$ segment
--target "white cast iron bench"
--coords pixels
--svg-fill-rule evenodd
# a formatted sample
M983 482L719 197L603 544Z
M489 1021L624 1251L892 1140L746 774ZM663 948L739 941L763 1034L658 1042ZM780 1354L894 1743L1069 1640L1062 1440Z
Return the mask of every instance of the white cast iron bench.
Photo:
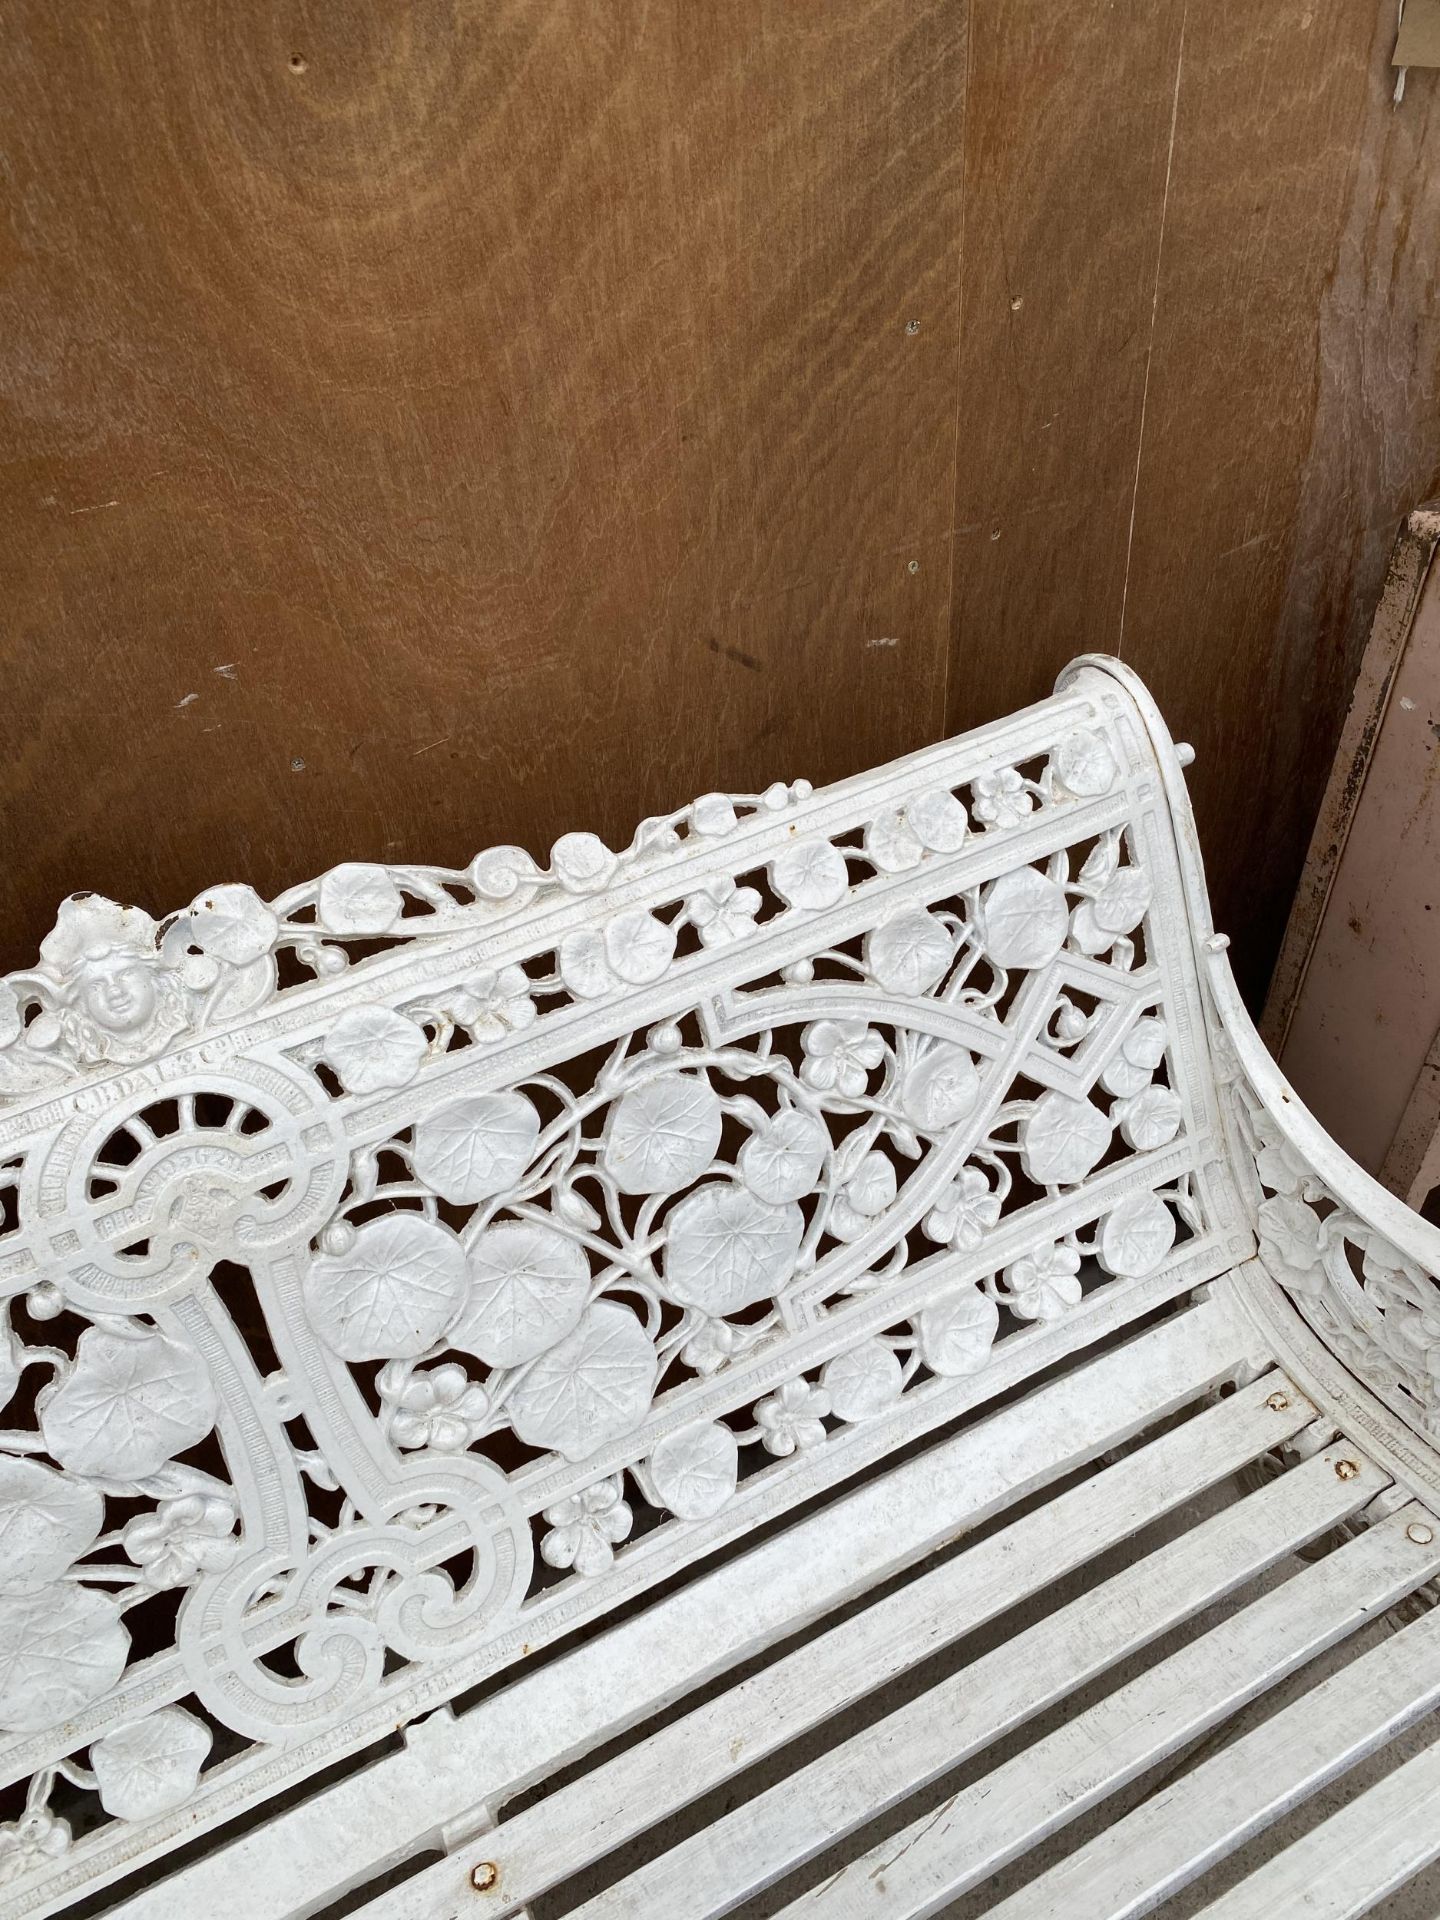
M562 837L545 866L500 847L462 871L349 864L266 905L245 885L218 886L165 924L91 896L67 901L34 969L0 984L0 1388L0 1717L9 1795L0 1842L3 1914L112 1911L130 1920L500 1920L885 1915L1132 1916L1183 1896L1213 1919L1362 1914L1440 1854L1440 1463L1440 1234L1343 1159L1259 1048L1211 925L1178 751L1134 676L1109 660L1079 660L1047 703L835 787L701 798L613 854L587 833Z

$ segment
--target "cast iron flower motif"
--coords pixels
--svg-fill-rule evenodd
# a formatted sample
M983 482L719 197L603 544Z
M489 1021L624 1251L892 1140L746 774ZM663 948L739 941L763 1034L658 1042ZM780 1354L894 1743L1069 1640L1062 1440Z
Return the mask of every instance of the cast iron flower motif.
M968 1252L978 1248L987 1232L997 1224L1000 1213L1000 1200L992 1190L983 1172L978 1167L968 1166L963 1168L938 1203L925 1218L924 1230L933 1240Z
M232 1503L220 1494L196 1492L162 1500L153 1514L141 1515L128 1523L123 1534L125 1549L131 1560L143 1570L145 1584L158 1590L187 1585L200 1574L223 1570L232 1563L239 1545L234 1536L236 1512Z
M1015 767L1004 767L977 777L972 785L973 809L976 816L988 826L1007 827L1018 825L1034 809L1035 801Z
M541 1557L553 1568L572 1568L585 1577L593 1577L607 1570L614 1560L614 1547L629 1536L633 1520L632 1510L622 1497L622 1476L612 1475L544 1510L543 1515L550 1528L541 1541Z
M1058 1318L1081 1298L1081 1286L1078 1277L1080 1256L1066 1244L1051 1244L1023 1257L1004 1270L1008 1303L1015 1314L1022 1319L1046 1321Z
M802 1081L819 1091L833 1091L846 1098L855 1098L864 1092L869 1071L879 1065L884 1055L883 1040L860 1019L827 1020L812 1023L803 1030L801 1038L805 1058L801 1070Z
M37 1808L26 1812L17 1820L0 1826L0 1883L20 1878L42 1863L60 1857L71 1847L71 1832L68 1822L52 1815L47 1809Z
M718 947L748 936L756 931L756 917L761 905L761 897L754 888L738 886L728 875L710 881L687 899L686 910L705 947Z
M831 1410L829 1396L803 1379L787 1381L774 1395L759 1402L755 1409L755 1419L762 1431L762 1444L771 1455L784 1457L823 1443L826 1436L824 1420Z
M482 1429L490 1413L490 1400L483 1387L472 1380L462 1365L454 1361L403 1378L404 1370L391 1363L382 1369L377 1383L383 1400L391 1408L387 1430L398 1448L412 1450L429 1447L444 1453L459 1453L471 1444Z

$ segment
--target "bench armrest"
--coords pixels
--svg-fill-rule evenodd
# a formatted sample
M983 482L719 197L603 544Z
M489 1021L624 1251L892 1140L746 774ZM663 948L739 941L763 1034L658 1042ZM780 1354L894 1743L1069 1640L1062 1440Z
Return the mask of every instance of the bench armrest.
M1182 772L1190 756L1174 743L1144 683L1118 661L1093 656L1074 662L1058 682L1061 688L1084 669L1100 669L1122 682L1147 728L1173 817L1186 908L1204 993L1218 1090L1239 1190L1250 1199L1262 1273L1279 1286L1334 1356L1432 1447L1440 1446L1440 1232L1353 1161L1309 1112L1264 1045L1237 989L1224 937L1214 931L1196 831Z

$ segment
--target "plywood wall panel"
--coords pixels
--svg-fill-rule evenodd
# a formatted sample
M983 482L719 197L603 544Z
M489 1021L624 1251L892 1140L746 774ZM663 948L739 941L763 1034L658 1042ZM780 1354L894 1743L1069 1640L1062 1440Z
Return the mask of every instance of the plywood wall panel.
M1200 755L1191 777L1219 923L1231 932L1243 983L1257 1006L1279 942L1397 525L1440 479L1440 321L1435 300L1440 204L1434 74L1415 73L1403 105L1393 102L1393 17L1383 9L1279 0L1263 8L1227 0L1189 12L1139 481L1123 656L1141 672Z
M544 848L566 826L626 837L636 818L717 784L762 785L781 770L825 779L932 739L943 726L956 383L955 294L966 12L941 0L680 8L511 0L509 4L137 5L20 3L5 14L3 160L12 194L0 317L8 651L3 899L5 960L26 959L65 891L94 887L165 909L225 876L271 889L345 856L463 859L494 839Z
M973 0L965 151L961 366L957 472L954 632L948 723L955 731L1050 692L1056 674L1078 650L1112 651L1119 626L1184 7L1178 0L1132 9L1120 23L1109 0L1083 0L1061 8L1040 0Z
M5 612L0 966L27 960L64 892L90 886L164 910L223 877L271 890L347 856L461 860L492 839L543 849L567 825L623 837L638 816L712 786L835 776L1034 698L1075 650L1117 651L1141 669L1201 756L1194 776L1218 916L1257 999L1276 948L1397 522L1440 484L1440 144L1435 75L1416 71L1394 105L1389 0L1157 0L1146 6L1031 0L613 0L327 0L12 0L0 30L0 588Z

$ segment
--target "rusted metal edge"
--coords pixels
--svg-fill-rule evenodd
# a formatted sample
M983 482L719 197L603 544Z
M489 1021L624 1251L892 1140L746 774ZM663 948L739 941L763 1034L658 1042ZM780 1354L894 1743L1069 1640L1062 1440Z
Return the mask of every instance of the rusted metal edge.
M1261 1035L1274 1057L1281 1055L1305 979L1338 867L1352 826L1419 601L1440 537L1440 498L1411 510L1397 536L1327 786L1315 825L1260 1022Z

